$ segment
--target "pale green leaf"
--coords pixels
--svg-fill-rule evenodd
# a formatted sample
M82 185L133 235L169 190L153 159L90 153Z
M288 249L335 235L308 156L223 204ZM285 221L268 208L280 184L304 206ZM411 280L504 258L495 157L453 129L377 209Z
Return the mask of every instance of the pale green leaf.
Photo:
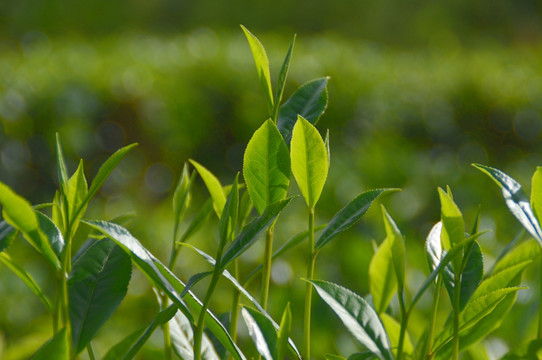
M69 221L73 224L77 220L84 214L86 207L88 203L86 200L88 195L88 187L86 179L84 174L83 161L81 160L78 167L76 171L68 181L67 186L67 201L68 207Z
M465 237L465 227L463 217L458 207L454 202L450 192L446 193L440 188L438 189L441 205L441 220L442 224L441 241L443 247L446 251L462 241ZM452 259L452 263L454 274L459 274L462 262L462 256L458 256Z
M382 243L372 258L369 267L369 279L370 291L372 295L376 312L380 314L385 312L393 296L397 289L397 279L392 261L392 240L386 238Z
M542 216L542 167L538 167L533 175L531 183L531 206L535 216L539 223Z
M272 323L264 316L256 310L246 307L242 307L241 313L249 331L249 335L255 344L258 351L265 360L272 360L276 359L277 341L277 332Z
M193 359L194 350L193 349L193 330L189 320L179 310L169 323L170 335L174 352L182 359ZM202 358L204 360L218 360L220 359L211 341L207 335L203 333L201 352Z
M177 234L179 226L184 216L186 209L190 206L191 200L191 189L193 182L195 178L195 173L190 176L187 163L185 163L173 197L174 228L174 239L177 240Z
M397 349L399 343L401 324L387 313L383 313L379 315L389 337L392 349ZM407 331L405 338L403 346L403 350L405 354L411 355L414 350L410 336ZM393 354L397 355L395 350Z
M358 341L370 351L381 359L389 360L394 359L391 349L389 338L376 312L363 298L349 290L339 285L325 281L315 280L306 280L312 283L320 297L327 303L338 316L346 327Z
M291 146L291 165L293 174L309 208L314 208L320 196L327 177L328 170L327 151L321 136L315 127L303 118L299 116L293 131Z
M273 92L272 90L268 57L264 48L260 41L248 30L242 25L240 26L244 32L250 46L251 51L254 59L260 82L264 90L265 95L269 112L271 113L274 106Z
M238 180L239 174L237 174L235 178L231 188L225 205L221 214L219 222L220 251L221 253L225 245L233 239L237 225L237 221L239 206L239 201Z
M62 252L64 248L65 242L61 232L53 221L45 215L38 211L35 211L37 217L38 223L42 232L48 240L49 243L56 256L60 259Z
M382 209L386 233L387 239L390 240L391 244L390 248L393 267L397 279L397 283L400 289L404 287L406 255L405 245L403 236L391 215L387 212L384 206L382 205Z
M218 217L220 218L223 209L226 202L226 196L218 178L211 173L210 171L200 164L193 160L190 160L190 162L196 169L203 180L213 200L213 207Z
M267 120L253 135L247 146L244 156L243 173L247 188L253 203L258 212L262 214L265 208L269 205L285 198L287 193L289 183L290 171L290 157L288 149L276 126L271 120Z
M277 337L277 354L276 359L285 359L286 350L288 345L288 340L290 336L291 329L292 323L292 316L290 308L290 303L287 304L283 312Z
M298 115L304 118L312 124L316 124L321 116L325 111L327 107L328 101L327 87L328 77L324 77L310 81L298 88L280 109L277 122L277 126L284 138L287 145L289 145L292 137L292 131L298 119Z

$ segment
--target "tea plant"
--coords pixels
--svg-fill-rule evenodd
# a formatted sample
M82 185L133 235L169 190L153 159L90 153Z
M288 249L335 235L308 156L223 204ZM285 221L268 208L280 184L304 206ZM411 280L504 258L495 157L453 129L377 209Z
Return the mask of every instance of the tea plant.
M267 360L288 358L311 359L311 318L313 287L365 349L347 359L458 359L460 352L484 338L499 325L514 303L523 271L538 255L537 245L531 241L509 248L485 276L482 252L477 240L483 233L478 231L478 217L469 234L465 234L465 221L449 190L438 189L441 206L441 219L432 229L425 242L429 274L410 300L410 288L406 282L407 254L403 236L392 216L382 207L386 239L378 246L369 267L371 299L366 299L340 285L314 278L317 256L324 246L361 219L375 200L399 189L378 189L362 192L337 212L327 224L315 225L316 206L323 191L330 165L329 133L323 138L315 126L327 107L327 78L316 79L299 87L286 102L281 103L295 41L295 36L283 61L274 92L266 52L259 40L243 26L254 59L267 104L269 118L253 134L244 152L242 182L239 174L226 186L206 167L194 160L185 163L172 200L173 225L169 261L162 262L122 225L124 219L94 220L84 218L88 204L118 163L135 144L120 149L106 160L88 187L82 160L72 176L68 176L60 141L57 135L57 161L60 188L50 203L33 206L0 182L0 199L4 220L0 224L0 260L28 286L51 314L53 335L34 355L35 359L50 358L73 359L86 349L90 358L96 358L91 344L98 330L116 310L126 294L133 264L147 277L154 289L160 310L151 322L134 331L127 331L126 337L103 355L105 359L133 359L157 328L162 328L165 358L200 359L247 358L237 339L237 326L241 315L259 354ZM291 337L296 315L287 304L278 324L266 310L271 294L270 285L272 261L306 240L305 292L303 322L303 346L301 352ZM56 295L52 301L19 262L8 255L9 247L19 233L38 251L54 270L57 276ZM518 185L497 170L480 166L506 189L507 204L537 241L542 242L540 226L534 215L541 206L539 197L542 172L535 174L533 210L518 195ZM288 196L292 174L307 206L308 224L278 249L274 250L274 231L280 224L280 215L298 196ZM414 340L409 331L409 321L421 297L434 286L430 319L422 336ZM234 289L228 329L210 309L220 279L226 279ZM212 215L218 219L214 256L203 252L197 245L188 243ZM252 270L247 278L241 280L238 259L264 235L263 264ZM175 274L175 266L182 253L197 254L209 264L209 271L193 274ZM192 200L194 183L199 175L210 197L199 209L194 209ZM437 330L437 313L442 306L441 292L448 293L450 317ZM261 273L259 301L246 287ZM211 278L201 300L191 290L206 278ZM76 233L89 236L74 256L72 247ZM398 302L398 317L390 304L395 296ZM223 353L212 344L216 339L228 353ZM326 354L326 359L346 359L340 355ZM184 215L195 212L188 225ZM241 296L251 305L241 304Z

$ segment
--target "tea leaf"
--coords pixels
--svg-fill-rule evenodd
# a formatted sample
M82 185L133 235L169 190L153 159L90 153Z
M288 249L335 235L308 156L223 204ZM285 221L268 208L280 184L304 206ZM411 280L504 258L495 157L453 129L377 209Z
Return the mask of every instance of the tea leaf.
M293 174L309 208L314 208L319 198L326 180L328 171L327 152L322 138L315 127L299 115L296 125L294 126L291 147L291 164Z
M474 167L487 174L490 178L494 180L501 189L507 206L511 212L519 221L523 226L539 243L542 247L542 230L538 221L534 214L527 197L524 193L520 184L508 175L498 169L478 164L473 164ZM536 194L539 190L535 190L535 196L538 196ZM538 186L535 179L535 185Z
M288 50L284 60L279 74L277 86L274 106L273 111L273 120L276 124L278 115L279 107L282 99L284 87L289 70L290 62L295 42L296 38L296 34L294 36Z
M67 331L64 327L63 329L56 333L52 338L39 348L37 352L32 356L31 360L69 360L69 352Z
M131 261L129 256L114 242L108 239L99 240L89 239L76 255L68 281L69 307L74 348L77 354L84 349L95 335L101 326L105 323L118 307L126 294L131 275Z
M179 310L169 323L170 334L174 352L182 359L193 359L194 350L193 349L193 330L189 320L180 311ZM204 332L202 340L202 347L201 351L203 360L218 360L220 359L209 337Z
M425 250L428 263L431 271L435 270L440 263L441 258L443 253L442 250L441 242L442 222L440 221L434 225L430 231L426 239L425 246Z
M5 221L0 221L0 252L2 252L8 248L12 243L14 239L17 232L14 227L10 225Z
M278 114L277 127L284 138L287 145L289 145L292 137L292 130L298 119L298 115L304 118L312 124L316 124L321 116L327 108L328 99L327 88L328 77L311 80L298 88L280 109Z
M190 291L192 287L202 280L208 276L213 274L213 271L206 271L208 272L203 272L197 273L191 276L188 280L183 291L180 295L181 299L182 298Z
M130 349L146 331L145 326L135 331L116 344L112 347L108 351L103 358L103 360L115 360L120 359L125 360L124 356Z
M335 237L352 226L361 219L361 218L368 210L374 201L381 195L400 190L398 189L377 189L363 192L351 201L336 214L328 224L316 242L315 247L316 251L320 249Z
M0 182L0 203L3 207L3 216L6 222L21 232L26 240L35 248L44 255L47 260L57 269L61 267L60 262L51 247L48 241L41 231L39 227L37 216L31 206L26 200L15 193L6 185Z
M343 323L356 339L370 351L381 359L394 359L391 349L389 338L376 312L363 298L349 290L339 285L325 281L315 280L305 280L312 283L320 297L326 302L339 317Z
M271 120L267 120L253 135L248 144L244 155L243 174L249 194L256 209L261 215L267 206L286 197L289 183L290 171L290 158L288 149L276 126Z
M269 320L256 310L246 307L242 307L241 313L247 326L250 335L258 351L265 360L272 360L276 358L277 340L277 332Z
M507 253L500 259L496 263L491 274L495 274L501 271L526 261L535 261L541 255L539 246L537 242L532 240L523 242L516 246Z
M93 179L89 188L87 197L84 203L88 203L101 187L106 180L114 169L125 156L129 151L138 145L137 143L133 143L118 150L114 153L102 164L97 173Z
M443 229L441 236L442 245L443 245L445 249L449 249L459 243L464 239L465 228L462 214L457 206L453 201L451 194L445 192L440 187L438 190L441 203L441 218Z
M57 169L59 178L60 186L61 193L64 199L67 199L67 191L68 176L61 144L60 137L59 133L56 133L56 147L57 165Z
M397 288L397 279L392 262L392 240L386 238L382 243L372 258L369 267L370 291L373 297L374 306L377 313L384 313Z
M219 180L207 169L195 161L193 160L189 160L196 169L200 175L204 182L213 200L213 207L218 217L220 218L223 209L226 202L226 196L222 187Z
M382 209L387 238L389 239L391 244L390 248L391 252L391 258L394 271L397 278L397 283L400 288L404 287L406 252L403 236L392 217L388 213L383 205L381 205Z
M392 349L397 349L399 341L400 334L400 330L401 326L399 322L388 314L387 313L383 313L379 315L389 337ZM411 339L407 332L405 335L405 340L403 348L404 353L410 355L413 353L414 349ZM396 352L395 350L393 354L397 355Z
M241 231L235 238L222 257L220 263L221 270L225 269L228 264L239 256L255 243L259 234L272 224L273 222L283 209L289 204L293 197L291 197L272 204L265 209L262 215L258 217L244 227Z
M38 211L35 211L40 228L47 239L52 249L55 253L59 260L65 244L64 239L61 232L53 221L45 215Z
M180 298L180 294L184 290L185 286L175 275L146 249L142 246L138 240L130 234L127 230L116 224L100 221L84 220L85 223L107 235L129 254L135 264L151 281L156 287L168 295L168 296L177 306L189 320L193 324L194 320L190 311L184 303L188 304L198 316L202 308L202 303L190 290L184 300ZM224 327L211 311L207 309L206 325L217 338L236 359L245 359L245 357L229 335Z
M239 174L237 174L235 178L227 199L226 203L221 214L219 222L220 253L224 247L233 237L235 233L237 222L238 211L239 207L239 201L238 180Z
M338 355L330 354L325 354L325 356L324 356L326 360L346 360L346 358L342 356Z
M14 261L8 254L4 253L0 253L0 261L7 267L24 282L31 291L37 296L47 309L52 313L53 309L50 301L45 294L31 276L31 275L27 273L25 269Z
M186 210L190 205L191 199L191 189L193 182L195 178L195 173L190 176L187 163L185 163L178 183L173 197L174 228L174 240L177 240L177 234L179 226L183 218L184 214Z
M241 24L242 31L243 30L248 41L251 49L252 54L254 59L260 82L264 90L265 95L269 112L271 113L274 105L273 95L270 76L269 63L265 50L263 46L259 40L247 29Z
M538 167L533 175L531 185L531 206L535 216L539 223L542 215L542 167Z
M287 303L282 316L278 332L277 339L277 354L276 359L284 359L285 357L286 351L291 330L292 317L290 307L290 303Z
M88 203L87 199L88 193L88 188L86 179L84 174L83 161L81 160L76 171L68 181L67 186L67 202L68 206L69 222L73 224L82 216Z

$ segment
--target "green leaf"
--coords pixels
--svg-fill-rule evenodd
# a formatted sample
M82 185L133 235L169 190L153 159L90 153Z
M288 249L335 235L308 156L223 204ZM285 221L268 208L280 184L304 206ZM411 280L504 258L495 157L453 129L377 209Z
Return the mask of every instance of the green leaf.
M443 254L441 242L442 222L440 221L434 225L430 231L426 239L425 246L425 250L428 263L431 271L435 270L440 263Z
M324 356L325 360L346 360L346 358L342 356L338 355L330 354L325 354Z
M287 193L289 183L290 171L290 158L288 149L275 124L271 120L267 120L253 135L247 146L244 156L243 173L247 188L253 203L258 212L262 214L265 208L269 205L285 198Z
M326 135L324 141L325 146L327 151L327 155L328 165L329 166L331 162L330 146L330 142L329 137L330 139L330 133L328 128L326 131Z
M388 314L387 313L383 313L379 315L389 337L392 349L397 349L399 341L400 335L400 329L401 327L400 323ZM404 354L410 355L414 352L414 348L410 337L408 333L406 333L403 348ZM393 354L397 355L395 350Z
M57 169L59 178L61 194L65 200L67 197L67 191L68 175L61 144L60 139L59 133L56 133L56 145L57 165Z
M494 180L501 189L506 204L511 212L519 221L523 226L539 243L542 247L542 230L538 221L534 214L527 197L524 193L520 184L508 175L498 169L478 164L473 164L474 167L487 174L490 178Z
M290 303L287 303L282 316L280 325L277 337L277 354L276 359L285 359L286 350L288 345L288 340L290 336L291 329L292 317L290 307Z
M264 211L263 214L255 219L244 227L241 231L235 238L222 257L220 263L221 270L225 269L229 263L238 257L254 244L257 239L259 234L272 224L273 222L280 213L291 201L294 197L291 197L269 205Z
M299 87L280 109L277 122L277 126L285 140L287 145L289 145L292 137L292 130L298 119L298 115L304 118L315 125L327 107L328 101L327 87L328 77L315 79Z
M33 360L69 360L69 352L67 332L65 328L57 333L48 341L42 346L38 350L31 358Z
M77 354L88 345L99 329L115 311L125 296L131 276L131 261L129 256L118 246L112 241L108 239L99 240L89 239L76 255L68 281L69 306L74 348Z
M246 307L242 307L241 313L246 324L251 338L256 346L257 349L264 359L269 360L279 359L276 357L277 341L277 332L272 323L264 316L256 310Z
M542 167L538 167L533 175L531 185L531 206L535 216L540 224L540 219L542 215Z
M335 237L352 226L361 219L361 218L368 210L374 201L381 195L400 190L398 189L377 189L363 192L351 201L334 216L316 242L315 247L316 251L320 249Z
M400 289L404 287L405 272L406 252L404 238L394 220L382 204L382 209L387 239L390 240L391 246L390 245L393 269L397 279L397 283Z
M180 295L186 286L165 266L146 249L142 246L138 240L130 234L127 230L116 224L110 223L103 221L96 221L84 220L88 225L104 233L112 239L128 253L138 268L150 279L154 286L164 292L177 306L194 326L194 319L186 304L191 307L197 316L202 308L202 303L193 293L189 291L187 296L181 299ZM205 317L206 325L211 331L234 357L236 359L245 359L244 355L233 341L224 327L211 311L207 309L207 316Z
M0 221L0 252L2 252L8 248L12 243L14 239L17 232L14 227L10 225L5 221Z
M104 357L104 360L113 360L120 359L125 360L132 359L150 337L156 328L168 322L178 311L177 307L174 305L169 306L169 307L157 314L148 327L136 330L136 331L111 348Z
M45 256L45 257L56 269L60 269L61 265L59 260L52 249L47 239L40 230L37 216L31 206L26 200L15 193L6 185L0 182L0 203L3 207L3 216L6 222L21 232L26 240L41 253Z
M170 335L174 352L182 359L192 359L194 354L193 347L193 330L189 320L179 311L169 323ZM203 332L202 345L202 359L207 360L218 360L220 359L211 341L207 335Z
M88 187L87 182L84 174L83 161L81 160L76 171L68 181L67 186L67 197L69 220L73 225L84 213L87 205Z
M284 60L279 74L276 93L274 106L273 113L273 120L276 124L278 115L279 107L282 99L284 87L289 70L291 58L296 38L296 34L294 36L288 50Z
M203 166L193 160L189 160L191 164L195 167L198 172L203 180L213 200L213 207L218 217L220 218L223 209L226 202L226 196L222 187L219 180L207 169Z
M522 243L516 246L503 256L502 258L498 259L492 270L490 274L495 274L506 269L526 261L535 261L541 255L539 246L537 242L532 240L522 242Z
M253 204L249 194L247 190L246 192L245 191L242 196L239 207L238 226L238 228L242 228L246 223L251 213L253 208Z
M187 163L185 163L178 183L173 197L174 228L174 239L177 240L177 234L179 226L184 216L186 209L190 206L191 200L191 189L195 176L195 172L190 176Z
M446 251L459 243L465 238L465 227L463 217L459 209L453 200L451 192L446 193L440 188L438 189L441 205L441 220L442 224L441 241L443 247ZM462 256L458 256L451 260L454 274L459 274L461 269L462 261Z
M232 185L231 189L221 215L219 222L220 252L222 252L223 248L228 242L232 240L236 230L238 213L239 205L239 201L238 180L239 174L237 174Z
M93 179L89 188L87 197L85 201L85 205L88 203L101 187L106 180L114 169L118 164L125 156L129 151L138 145L137 143L133 143L118 150L114 153L102 164L97 173Z
M24 282L31 291L37 296L47 309L52 313L53 309L50 301L44 293L39 286L30 275L26 272L24 268L15 262L8 254L4 253L0 253L0 261L7 267Z
M323 140L316 128L305 119L299 116L293 131L291 146L291 165L293 174L309 208L313 209L320 196L327 177L328 170L327 153Z
M64 239L61 232L53 221L45 215L38 211L35 211L40 228L43 233L47 239L52 249L58 258L60 259L65 244Z
M339 317L345 326L359 342L380 359L394 359L391 349L389 338L376 312L363 298L349 290L339 285L325 281L315 280L305 280L312 283L320 297L326 302Z
M208 199L200 208L200 209L196 215L192 220L188 227L181 237L180 242L182 243L188 241L205 223L209 217L213 209L213 204L212 199Z
M260 82L264 90L265 95L269 112L271 113L274 105L273 93L271 84L269 64L268 58L264 48L260 41L242 25L240 26L244 32L250 46L252 54L254 59Z

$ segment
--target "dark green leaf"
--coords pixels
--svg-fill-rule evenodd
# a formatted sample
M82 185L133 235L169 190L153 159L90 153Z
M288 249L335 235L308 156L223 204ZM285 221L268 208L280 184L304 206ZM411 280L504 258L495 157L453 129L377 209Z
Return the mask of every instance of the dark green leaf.
M363 215L367 212L372 203L381 195L400 190L398 189L378 189L364 192L359 195L339 211L328 224L316 242L315 249L319 250L336 236L349 228L359 221Z
M244 155L243 174L250 196L255 207L261 215L265 208L269 205L285 198L288 190L290 173L290 155L287 147L275 124L271 120L267 120L253 135L248 144Z
M213 271L206 271L208 272L203 272L195 274L189 278L182 293L180 295L181 298L185 296L188 291L190 291L192 287L202 280L208 276L213 274Z
M30 290L37 296L48 310L52 313L53 309L49 300L39 286L29 274L25 270L25 269L15 262L8 254L4 253L0 253L0 261L6 266L25 283Z
M289 204L293 197L291 197L270 205L266 208L262 215L258 217L244 227L236 237L221 258L220 265L221 270L225 269L228 264L247 250L256 241L259 234L272 224L275 219L285 207Z
M381 359L393 360L394 357L391 351L391 345L387 334L375 310L363 298L349 290L339 285L325 281L313 280L306 280L312 283L320 297L326 302L339 317L345 326L360 343Z
M48 240L52 249L60 260L61 254L64 248L65 243L62 234L54 222L49 218L45 215L38 211L36 212L38 223L43 233Z
M485 173L492 179L494 180L501 189L506 204L511 212L525 228L539 243L542 247L542 231L539 223L534 214L528 199L524 193L520 184L515 180L500 170L490 167L478 164L473 164L473 166Z
M284 87L289 70L291 58L296 38L296 34L294 36L288 50L284 60L279 74L277 86L274 106L273 113L273 120L276 124L278 115L279 107L282 99Z
M263 315L256 310L246 307L242 307L241 313L249 331L249 334L255 344L258 351L265 360L272 360L276 359L277 341L277 332L272 323Z
M15 237L16 233L16 232L15 228L10 225L5 221L1 220L3 221L0 221L0 252L2 252L8 248L12 243Z
M31 360L69 360L69 351L67 333L66 329L64 328L54 335L52 339L47 342L41 347L38 350L32 357Z
M135 331L126 337L121 341L112 347L110 349L103 358L103 360L117 360L121 359L124 360L124 356L130 349L146 331L145 326Z
M129 256L118 246L112 241L108 239L99 240L89 239L86 246L82 247L82 252L76 255L68 281L68 287L70 311L70 319L72 326L72 333L74 348L77 354L86 347L99 329L115 311L126 294L131 275L131 261Z
M145 248L140 243L137 239L130 234L127 230L116 224L110 223L103 221L95 221L85 220L84 222L110 237L129 254L136 265L151 281L156 287L166 293L193 325L194 321L192 314L185 304L191 307L198 316L202 308L202 303L190 290L183 300L180 296L185 286L172 272L157 259ZM244 355L233 341L226 330L213 313L207 310L207 316L205 317L206 325L219 340L236 359L245 359Z
M328 77L312 80L298 88L280 109L278 116L277 126L284 138L287 145L289 145L292 137L292 131L299 115L306 119L312 124L316 124L318 120L327 108L328 99L327 88Z
M261 85L262 85L265 94L269 112L271 113L274 105L273 94L271 84L269 65L269 62L264 48L260 41L241 24L242 31L243 30L248 41L250 46L255 63Z

